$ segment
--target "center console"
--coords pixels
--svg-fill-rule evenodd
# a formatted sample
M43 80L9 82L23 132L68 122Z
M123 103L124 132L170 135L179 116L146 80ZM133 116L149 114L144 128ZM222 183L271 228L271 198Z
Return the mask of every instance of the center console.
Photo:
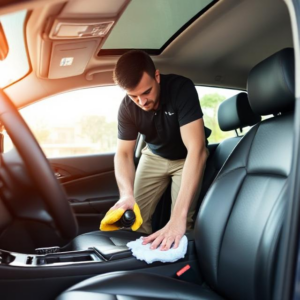
M82 264L90 264L107 262L118 261L120 264L122 260L130 259L137 260L132 256L131 252L126 245L134 237L133 233L124 232L119 232L114 234L114 238L111 237L109 233L97 232L93 232L82 235L76 238L65 248L54 247L46 248L40 248L36 249L36 254L26 254L3 250L0 250L0 265L4 266L23 267L47 267L68 266ZM194 244L193 237L187 235L189 240L188 253L193 253Z
M53 299L64 290L73 285L90 277L106 273L123 270L135 272L144 272L164 275L171 277L179 270L187 264L195 268L197 264L194 247L194 241L192 237L188 236L189 242L187 254L184 258L174 263L167 263L155 262L151 264L136 259L126 245L131 240L135 240L139 235L138 233L118 232L112 237L110 233L97 232L85 234L75 239L67 246L61 249L42 248L38 250L36 254L27 254L4 250L0 250L0 288L3 293L11 295L11 299L20 299L20 290L15 289L15 281L18 280L20 286L22 286L22 297L35 300L43 299L47 300Z
M96 263L106 261L106 259L95 249L90 249L83 251L78 251L62 252L54 253L39 255L25 254L0 250L0 259L1 265L11 266L26 267L49 266L57 266L74 264L87 263Z

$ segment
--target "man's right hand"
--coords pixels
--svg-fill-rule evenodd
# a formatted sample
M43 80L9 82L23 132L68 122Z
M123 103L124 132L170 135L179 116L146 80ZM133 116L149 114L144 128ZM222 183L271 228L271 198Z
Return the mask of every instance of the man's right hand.
M139 229L143 222L143 221L140 210L133 196L124 196L120 198L120 199L107 213L101 222L100 226L100 230L105 231L111 231L120 229L115 223L121 218L123 213L127 210L130 209L134 211L136 217L134 223L131 227L132 230L135 231Z
M134 206L136 202L133 196L124 196L119 199L119 201L110 209L113 210L118 209L120 208L125 210L125 211L129 209L133 210Z
M133 210L133 211L135 214L135 221L133 225L131 227L132 230L135 231L139 229L143 222L143 219L141 214L140 209L133 196L124 196L120 198L120 200L110 209L113 210L121 209L125 211L129 209Z

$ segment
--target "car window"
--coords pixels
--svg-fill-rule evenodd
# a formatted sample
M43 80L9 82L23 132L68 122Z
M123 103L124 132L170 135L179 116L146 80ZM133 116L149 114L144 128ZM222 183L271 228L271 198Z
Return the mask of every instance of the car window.
M0 21L2 25L8 45L9 49L8 56L2 61L0 61L0 87L2 88L18 80L29 72L29 64L26 52L24 33L25 31L24 26L27 14L27 11L18 11L20 12L8 14L0 17Z
M117 140L117 116L119 105L125 94L123 90L117 86L106 86L102 87L88 88L56 95L32 104L20 110L21 114L29 126L47 157L59 157L79 155L115 152ZM220 103L225 100L241 92L240 90L200 86L196 86L197 91L204 116L203 118L206 127L210 128L212 132L208 140L211 143L218 143L227 138L237 136L234 130L226 132L221 131L219 127L217 114ZM4 152L8 151L14 146L4 130ZM238 130L239 135L245 134L251 127L245 127L242 133Z
M102 87L90 88L59 94L32 104L20 110L21 114L29 126L47 157L56 157L115 152L117 141L117 117L119 105L125 94L126 93L117 86ZM12 147L11 143L6 136L5 150L7 151Z
M208 140L211 143L218 143L227 138L236 136L236 132L234 130L226 132L223 132L220 128L218 122L218 108L221 102L243 91L237 90L222 88L209 87L199 86L195 86L199 97L200 103L204 116L203 115L204 122L206 127L211 128L212 132ZM238 134L241 135L245 134L251 127L244 127L242 134L238 129Z

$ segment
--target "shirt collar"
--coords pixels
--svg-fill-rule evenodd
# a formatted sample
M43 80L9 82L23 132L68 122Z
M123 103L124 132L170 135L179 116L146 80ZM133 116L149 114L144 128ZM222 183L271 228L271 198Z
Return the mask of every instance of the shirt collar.
M165 78L164 76L166 75L160 74L160 96L159 105L157 109L157 111L161 110L162 106L165 105L166 101L166 92L164 88L163 90L163 86L165 82Z

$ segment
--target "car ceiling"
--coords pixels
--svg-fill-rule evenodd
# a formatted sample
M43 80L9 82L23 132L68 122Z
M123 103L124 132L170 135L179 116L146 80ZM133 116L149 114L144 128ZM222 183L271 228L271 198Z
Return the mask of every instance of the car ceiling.
M246 89L248 73L254 65L279 50L293 45L290 22L287 8L283 0L220 0L185 30L158 56L153 56L156 66L163 73L177 73L191 78L195 84L240 89ZM37 1L18 2L11 6L1 6L0 15L22 9L27 9L30 13L26 28L26 37L29 55L32 67L31 72L25 77L5 89L5 90L18 108L51 95L80 88L113 84L112 77L112 70L119 56L97 56L99 49L95 51L81 75L55 79L51 79L41 76L41 66L49 64L49 55L41 50L44 31L49 17L57 16L62 12L64 7L72 2L76 10L73 14L74 18L88 18L92 17L86 13L78 13L86 7L93 4L96 0L71 0L67 2L62 0L41 0ZM101 0L106 1L104 7L115 6L119 2L125 0Z

